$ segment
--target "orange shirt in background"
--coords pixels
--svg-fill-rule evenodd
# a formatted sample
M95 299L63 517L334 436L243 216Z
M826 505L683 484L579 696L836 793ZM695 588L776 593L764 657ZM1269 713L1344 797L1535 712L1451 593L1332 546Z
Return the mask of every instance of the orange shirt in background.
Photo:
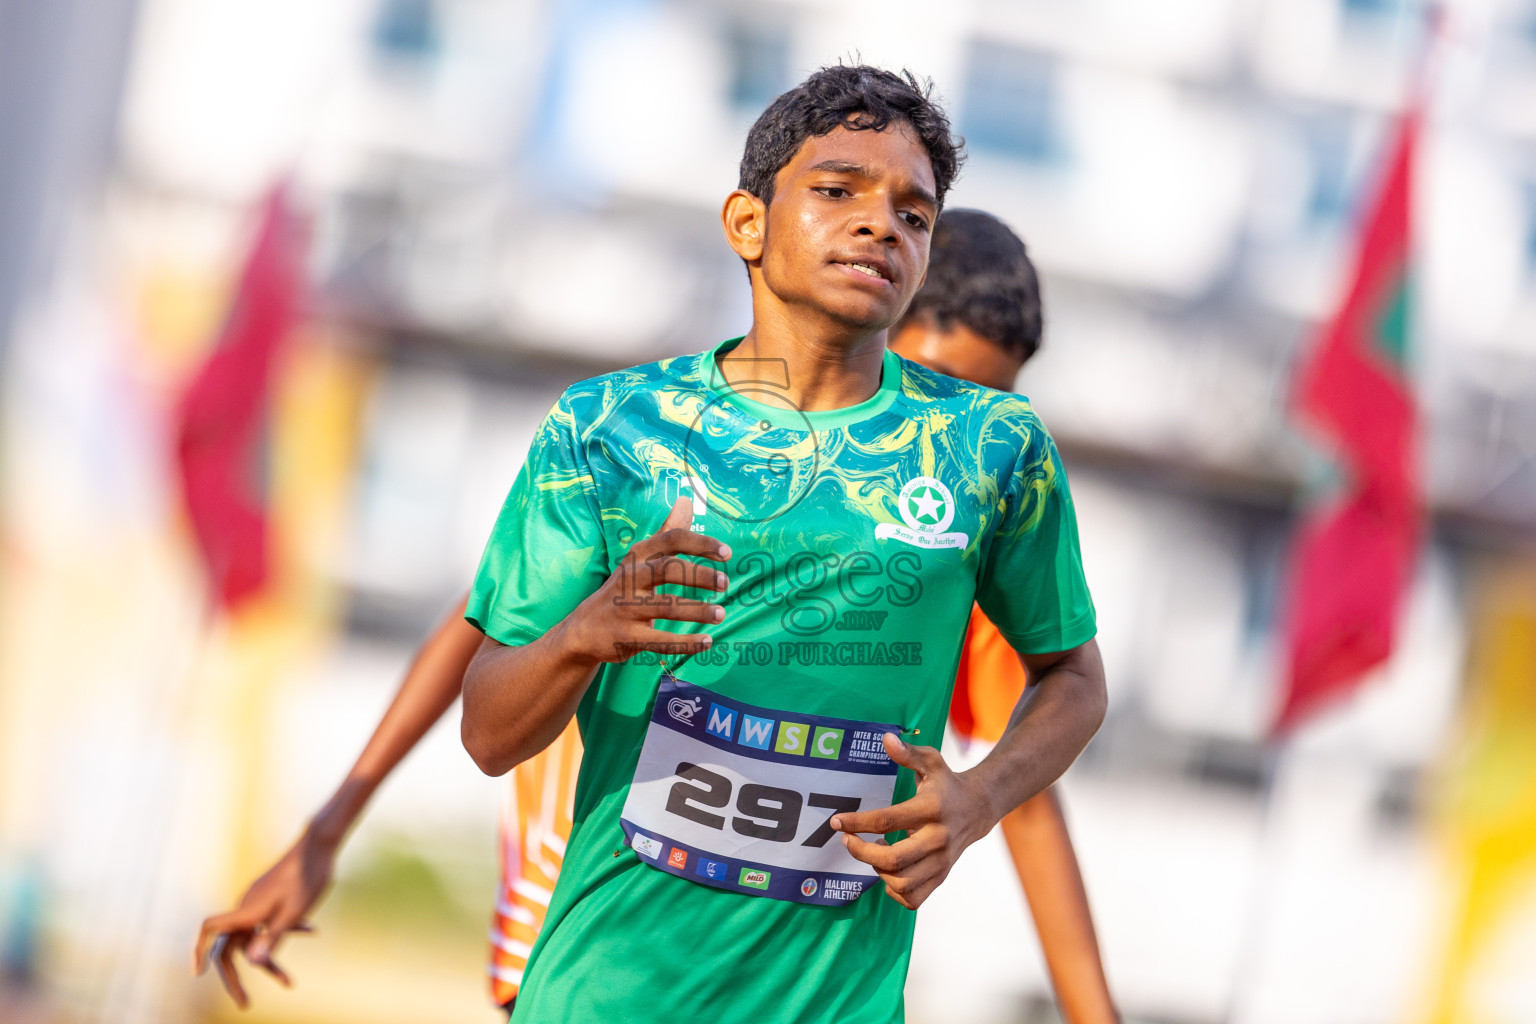
M516 998L531 949L544 921L572 828L576 783L583 748L575 717L549 748L514 768L502 810L500 827L501 881L489 936L491 948L488 969L493 1001L504 1007Z
M1000 738L1026 686L1027 676L1018 655L979 607L975 607L969 622L965 643L961 653L950 710L950 722L959 734L968 739L995 743Z

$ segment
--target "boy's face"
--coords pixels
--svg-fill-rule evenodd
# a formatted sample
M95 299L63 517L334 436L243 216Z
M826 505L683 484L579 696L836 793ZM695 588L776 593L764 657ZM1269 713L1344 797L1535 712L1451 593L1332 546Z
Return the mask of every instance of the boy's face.
M862 335L884 330L896 321L922 283L926 271L931 227L936 216L935 184L929 154L907 124L896 122L883 131L836 129L825 136L811 137L777 175L774 197L762 215L761 281L782 306L831 320Z
M889 340L889 347L897 354L938 372L1002 391L1011 391L1024 362L960 323L942 331L920 315Z

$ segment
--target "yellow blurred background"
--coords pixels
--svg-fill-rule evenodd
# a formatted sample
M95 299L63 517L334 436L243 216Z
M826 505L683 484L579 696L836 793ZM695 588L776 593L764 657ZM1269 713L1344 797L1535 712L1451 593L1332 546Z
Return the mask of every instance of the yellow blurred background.
M1173 1024L1536 1022L1536 1L1448 3L1415 196L1414 368L1431 523L1392 661L1280 747L1264 741L1283 669L1275 625L1289 537L1328 461L1288 421L1292 368L1345 286L1356 222L1424 41L1425 7L1416 0L848 0L0 0L0 1020L129 1024L494 1021L484 974L502 788L463 753L452 711L382 790L349 844L313 935L282 947L292 991L247 972L255 1006L243 1014L188 964L197 922L228 905L292 840L356 758L417 645L465 587L535 427L562 387L598 371L706 347L749 326L747 286L717 227L747 128L769 99L823 63L856 59L931 75L971 153L949 203L996 212L1024 237L1043 275L1046 345L1020 378L1070 465L1111 689L1110 719L1061 784L1112 984L1128 1021ZM259 464L272 521L271 577L257 598L228 614L207 593L175 476L176 403L226 323L266 192L282 181L310 227L303 317L276 365ZM977 844L920 916L907 1000L913 1024L1057 1020L1033 932L1000 840Z

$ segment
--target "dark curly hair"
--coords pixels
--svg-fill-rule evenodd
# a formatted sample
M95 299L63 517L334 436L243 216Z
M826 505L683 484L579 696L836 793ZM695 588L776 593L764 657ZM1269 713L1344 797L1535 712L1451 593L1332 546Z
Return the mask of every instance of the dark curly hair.
M822 68L797 86L776 98L749 130L740 167L739 186L768 204L774 196L776 174L790 161L809 137L826 135L840 126L852 130L885 130L894 120L908 123L929 153L940 207L960 167L963 143L952 134L948 116L930 97L932 82L920 82L909 70L900 75L868 65L837 65Z
M975 209L955 209L944 212L937 220L932 237L927 277L892 335L908 322L927 317L941 332L958 323L1026 362L1038 349L1042 334L1042 307L1038 278L1021 239L996 217Z

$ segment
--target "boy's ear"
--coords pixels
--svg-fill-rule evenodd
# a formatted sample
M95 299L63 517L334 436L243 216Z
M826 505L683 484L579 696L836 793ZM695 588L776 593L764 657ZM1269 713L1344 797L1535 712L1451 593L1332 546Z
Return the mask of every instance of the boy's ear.
M762 259L766 229L766 205L756 196L745 190L737 189L726 198L722 210L722 224L727 241L737 256L748 263Z

